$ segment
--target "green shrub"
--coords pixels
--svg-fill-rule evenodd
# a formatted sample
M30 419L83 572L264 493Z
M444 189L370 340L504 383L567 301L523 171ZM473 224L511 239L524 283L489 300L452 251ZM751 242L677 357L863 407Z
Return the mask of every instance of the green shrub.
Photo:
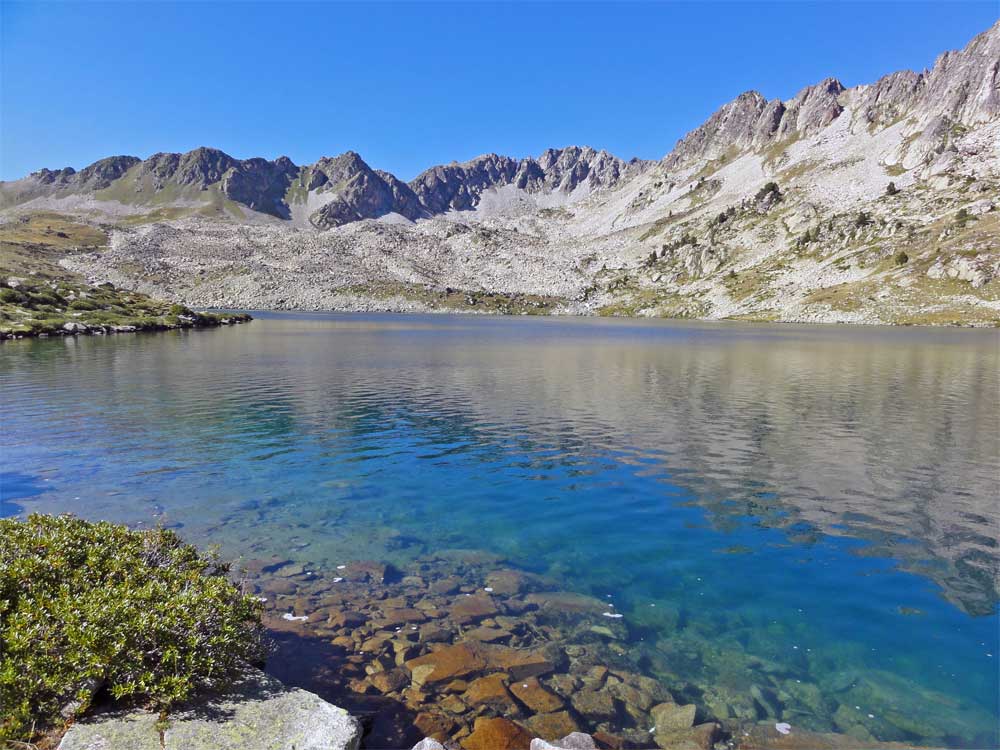
M20 304L27 300L27 296L15 289L9 288L0 288L0 302L3 302L13 304Z
M93 301L88 299L80 298L74 300L69 303L68 307L73 310L92 311L100 309L99 305Z
M755 200L759 202L766 198L770 193L774 193L776 199L780 199L782 196L778 185L775 181L770 181L763 186L755 195Z
M904 251L900 251L894 255L894 261L897 266L901 266L906 264L909 260L908 254Z
M26 521L0 519L0 707L0 740L29 740L33 728L43 729L58 723L61 708L74 699L81 702L74 712L85 710L91 693L83 687L90 681L101 681L114 699L139 698L163 709L189 696L197 687L214 685L231 674L245 661L263 656L259 601L240 592L226 577L229 568L214 555L201 555L172 532L163 529L138 531L106 522L92 523L70 516L31 515Z

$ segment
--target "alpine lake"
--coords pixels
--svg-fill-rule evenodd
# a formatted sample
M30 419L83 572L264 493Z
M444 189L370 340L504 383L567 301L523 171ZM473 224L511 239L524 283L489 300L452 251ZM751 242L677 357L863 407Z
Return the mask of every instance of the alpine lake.
M3 410L0 433L0 514L63 513L148 526L163 524L202 548L216 547L263 599L275 646L267 668L284 681L311 689L365 718L367 747L409 747L423 736L467 738L475 716L508 716L542 737L579 729L634 747L655 746L654 705L696 705L697 722L718 721L732 737L781 723L796 731L840 734L854 742L978 748L999 748L1000 336L996 330L880 328L520 317L259 313L250 325L206 331L9 341L0 345Z

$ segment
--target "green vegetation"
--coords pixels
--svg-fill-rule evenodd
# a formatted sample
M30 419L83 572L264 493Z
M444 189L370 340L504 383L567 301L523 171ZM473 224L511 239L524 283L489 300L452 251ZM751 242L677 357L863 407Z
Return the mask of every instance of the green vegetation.
M103 230L85 223L79 222L60 214L51 212L40 212L21 216L0 225L0 241L5 245L37 245L41 244L64 251L70 251L75 249L92 250L107 245L107 235Z
M258 661L263 654L260 602L242 592L226 578L230 569L213 554L203 556L172 532L163 529L138 531L110 523L91 523L74 517L33 515L26 520L0 519L0 707L0 740L29 742L36 733L58 725L63 715L78 715L88 707L99 684L115 699L141 699L164 711L200 688L219 684L248 661Z
M894 261L895 265L899 266L903 266L909 262L909 258L908 254L904 251L900 251L894 255Z
M397 298L414 301L436 310L474 311L489 314L516 315L541 315L548 314L567 301L558 297L516 293L508 293L447 288L436 288L429 285L403 282L376 282L367 284L343 287L335 290L340 293L362 297L386 300Z
M108 237L103 229L54 212L36 212L11 218L0 225L0 276L33 274L52 279L73 278L72 274L59 265L59 260L74 252L96 252L107 246Z
M966 208L962 208L955 214L954 223L963 228L969 221L975 221L975 217L970 214Z
M778 184L773 181L769 181L756 193L755 198L756 202L761 202L773 194L776 201L781 199L782 197Z
M156 330L208 327L245 322L251 319L250 315L198 313L183 306L160 301L139 293L121 290L108 283L96 287L65 279L48 281L34 277L26 279L0 276L0 337L47 335L75 331Z

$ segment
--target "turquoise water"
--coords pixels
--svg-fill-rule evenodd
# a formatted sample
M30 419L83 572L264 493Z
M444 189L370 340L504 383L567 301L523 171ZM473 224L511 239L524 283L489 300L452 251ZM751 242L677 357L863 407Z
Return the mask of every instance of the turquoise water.
M995 331L878 329L477 317L318 315L263 315L250 325L205 332L8 342L0 347L3 398L0 514L70 511L86 517L175 525L187 539L234 556L282 555L328 571L346 559L383 558L403 567L421 553L452 548L483 548L571 589L614 601L650 674L680 675L703 704L723 712L760 684L787 692L809 688L811 711L782 717L821 731L862 727L873 738L972 747L998 747L998 617L1000 429L1000 338Z

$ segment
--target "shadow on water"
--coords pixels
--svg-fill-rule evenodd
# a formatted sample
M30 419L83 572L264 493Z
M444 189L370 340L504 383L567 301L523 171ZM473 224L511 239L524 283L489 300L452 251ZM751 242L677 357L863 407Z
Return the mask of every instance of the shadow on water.
M334 704L347 710L361 722L363 730L362 748L366 750L394 750L411 747L424 738L422 733L414 727L416 713L399 701L392 698L379 695L366 695L352 690L348 673L353 665L347 649L331 644L327 639L289 630L271 630L270 634L274 648L265 665L265 671L286 685L307 690Z
M0 518L15 516L22 514L24 510L23 506L12 501L16 499L25 499L39 496L49 488L45 487L36 476L14 472L0 472Z

